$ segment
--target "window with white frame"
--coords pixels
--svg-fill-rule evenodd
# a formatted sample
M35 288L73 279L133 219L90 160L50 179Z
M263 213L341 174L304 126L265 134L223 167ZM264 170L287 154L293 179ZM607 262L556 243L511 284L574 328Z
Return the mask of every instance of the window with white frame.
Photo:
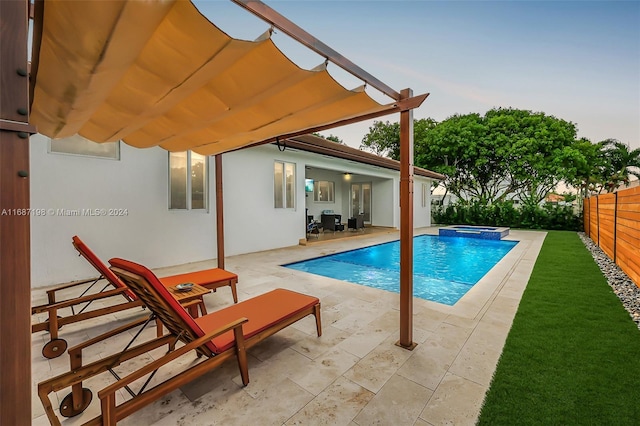
M120 160L120 145L119 141L115 142L97 143L76 134L72 136L64 138L50 140L49 149L50 153L66 154Z
M316 181L314 185L314 202L334 202L334 186L335 188L334 182L330 181Z
M190 151L185 151L181 152L169 152L169 209L182 210L206 210L208 207L207 185L208 169L208 164L207 157Z
M274 208L295 208L295 164L291 163L276 161L274 164Z

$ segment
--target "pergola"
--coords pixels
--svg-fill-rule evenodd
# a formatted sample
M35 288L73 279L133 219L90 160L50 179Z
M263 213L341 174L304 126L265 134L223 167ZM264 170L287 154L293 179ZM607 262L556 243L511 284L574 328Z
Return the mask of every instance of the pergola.
M191 150L216 157L216 213L218 241L218 263L224 268L221 155L226 152L400 112L401 165L400 176L400 237L401 245L399 346L412 350L413 272L413 109L419 107L429 94L414 97L411 89L395 91L260 1L231 0L325 58L326 63L312 70L301 70L275 47L268 32L256 41L234 40L206 19L189 0L92 2L61 0L12 0L0 2L1 57L0 132L0 208L4 211L0 226L0 330L0 424L29 424L31 413L30 349L31 345L30 293L29 135L38 132L55 139L78 134L100 143L119 140L136 147L160 146L171 151ZM338 66L391 98L390 104L381 105L368 96L363 87L348 91L337 83L325 70L328 62ZM27 63L28 19L33 18L33 43L32 64Z

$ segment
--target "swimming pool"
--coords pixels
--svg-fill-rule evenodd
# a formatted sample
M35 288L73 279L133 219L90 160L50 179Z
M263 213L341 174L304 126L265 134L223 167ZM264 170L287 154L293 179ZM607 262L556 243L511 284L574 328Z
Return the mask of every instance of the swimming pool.
M517 241L501 241L428 235L414 236L414 296L449 305L453 305L517 244ZM293 263L281 265L297 270L399 293L399 264L400 254L399 241L391 242Z

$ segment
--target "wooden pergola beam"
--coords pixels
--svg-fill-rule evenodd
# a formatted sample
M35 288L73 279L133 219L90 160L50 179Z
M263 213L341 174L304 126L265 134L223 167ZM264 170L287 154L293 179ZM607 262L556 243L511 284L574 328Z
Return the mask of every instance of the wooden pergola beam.
M395 100L400 100L402 95L355 64L348 59L319 40L291 21L259 0L231 0L234 2L288 35L305 46L317 53L359 79L363 81Z

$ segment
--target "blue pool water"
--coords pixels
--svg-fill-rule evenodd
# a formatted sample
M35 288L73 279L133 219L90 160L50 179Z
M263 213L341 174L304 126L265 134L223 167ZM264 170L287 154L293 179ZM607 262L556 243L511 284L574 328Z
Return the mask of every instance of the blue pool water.
M424 235L414 237L414 296L449 305L453 305L517 244L517 241L488 240ZM376 288L399 293L399 264L400 254L399 241L387 243L294 263L282 265L289 268Z

